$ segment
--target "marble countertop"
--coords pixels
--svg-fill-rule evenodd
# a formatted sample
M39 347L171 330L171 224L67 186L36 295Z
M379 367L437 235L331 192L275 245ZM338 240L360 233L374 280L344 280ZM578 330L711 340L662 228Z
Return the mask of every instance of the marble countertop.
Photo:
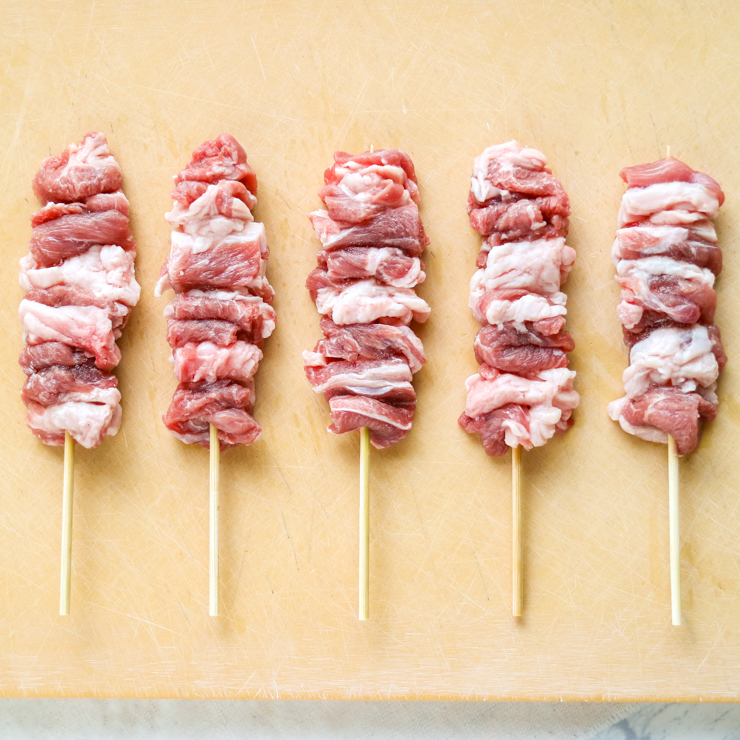
M152 737L203 740L295 738L396 738L404 740L454 738L524 740L676 740L706 738L727 740L740 738L740 704L584 704L441 702L345 702L145 700L7 699L0 701L0 738L26 739L127 740Z

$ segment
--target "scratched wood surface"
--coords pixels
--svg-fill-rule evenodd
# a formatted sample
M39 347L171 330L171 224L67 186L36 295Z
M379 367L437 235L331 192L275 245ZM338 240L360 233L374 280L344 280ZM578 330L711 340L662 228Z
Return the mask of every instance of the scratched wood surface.
M0 51L0 183L2 187L0 328L0 478L0 694L18 696L616 699L737 699L740 655L740 512L737 505L740 430L737 243L740 182L737 37L740 30L740 5L730 3L542 2L374 3L43 2L3 0ZM363 150L370 144L408 150L419 171L423 220L432 240L420 293L434 309L420 333L430 361L416 379L419 403L414 429L403 444L372 456L371 622L357 622L358 437L328 435L326 403L314 396L302 373L301 353L319 338L318 317L303 284L318 247L306 218L334 149ZM99 449L77 454L71 617L57 617L62 473L62 451L42 446L24 427L20 390L17 264L30 235L29 216L37 207L29 182L42 159L94 128L105 132L123 168L139 252L137 271L144 293L122 341L123 430ZM485 146L512 138L542 149L570 194L573 212L571 238L579 258L567 287L581 405L570 434L524 456L525 617L516 624L510 616L510 461L487 459L477 440L458 429L476 326L466 304L478 241L467 225L465 202L472 160ZM731 360L720 386L721 411L695 455L683 461L681 503L684 628L670 627L666 451L623 434L606 416L606 403L619 395L626 359L615 314L618 293L609 256L622 189L620 167L661 157L669 143L674 154L719 179L728 196L717 226L726 254L717 315ZM167 249L170 179L202 140L230 131L244 144L261 183L256 217L267 225L279 321L256 380L262 441L222 455L222 613L216 620L207 616L208 453L175 441L159 422L175 386L165 340L164 301L151 295Z

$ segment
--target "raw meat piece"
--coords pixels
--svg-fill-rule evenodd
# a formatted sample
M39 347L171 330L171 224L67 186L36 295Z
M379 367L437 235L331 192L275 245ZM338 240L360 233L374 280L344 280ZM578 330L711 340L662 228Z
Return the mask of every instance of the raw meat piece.
M168 344L174 349L190 343L209 342L225 347L235 343L238 337L238 326L227 321L207 320L168 320L167 338Z
M118 211L128 217L130 208L128 200L125 195L121 190L110 193L101 193L90 197L85 200L85 206L89 212L99 212L113 210Z
M543 335L535 329L532 324L525 325L523 331L519 331L513 323L484 326L477 334L474 346L476 359L480 365L487 364L502 372L514 372L524 376L532 375L542 370L567 366L568 360L565 353L573 350L574 342L569 333L564 331L549 335Z
M673 157L668 157L652 163L623 168L620 172L620 176L629 187L643 188L655 184L661 184L677 182L696 183L704 185L718 198L720 207L724 201L724 195L718 183L712 178L705 174L692 170L689 166Z
M79 201L99 193L113 192L121 188L122 176L120 167L108 148L105 136L101 133L92 132L87 134L80 144L70 144L60 156L47 158L33 180L33 189L39 199L44 203L51 201L58 202L70 202Z
M530 322L537 322L564 316L568 313L565 305L567 298L565 294L561 292L555 293L548 296L541 296L522 290L499 290L475 294L471 293L470 304L476 319L482 324L486 323L500 325L511 321L519 328Z
M399 357L405 358L413 374L421 369L426 360L421 342L407 326L393 326L386 324L355 324L339 326L328 318L322 318L321 329L326 339L319 341L312 353L304 352L304 364L318 366L324 364L329 360L336 359L354 362L360 360L383 360Z
M419 258L406 256L403 251L395 248L379 247L351 247L331 252L319 252L317 256L319 267L326 270L331 281L337 283L347 279L374 278L379 282L396 287L412 288L424 281L425 275Z
M710 223L708 228L697 231L693 227L689 228L673 226L636 226L619 229L612 250L612 257L616 267L621 259L632 261L647 257L660 256L683 262L692 263L699 268L709 269L716 277L722 269L722 253L716 242L716 233Z
M20 354L19 363L25 374L29 376L46 368L57 365L69 367L86 364L94 367L92 354L88 353L83 350L75 348L61 342L46 342L25 348Z
M198 342L188 342L174 349L172 355L176 378L181 382L195 382L204 381L213 382L224 379L247 382L256 372L263 353L254 345L240 340L227 346L220 346L214 342L202 340Z
M71 400L84 400L88 402L97 402L108 403L107 396L94 396L95 390L114 390L118 395L117 404L120 399L120 394L117 390L117 378L111 374L103 372L93 365L87 364L79 364L69 367L58 365L47 367L30 375L22 390L22 398L27 407L31 400L45 406L56 404ZM76 394L77 398L72 398L71 394Z
M412 374L408 364L399 357L381 361L363 361L351 362L337 361L317 366L305 365L306 374L315 392L324 394L327 399L337 395L359 395L380 400L396 405L415 403L415 394L411 384Z
M466 381L467 398L465 412L468 416L475 418L507 404L512 403L530 407L539 406L547 407L551 406L560 410L574 409L578 405L579 396L572 388L572 382L576 372L562 368L558 368L541 371L537 375L527 378L509 373L501 373L484 365L479 373L472 376Z
M622 398L609 404L608 411L611 418L619 423L624 430L647 441L667 443L668 434L675 438L678 455L684 455L694 450L699 442L699 420L712 421L717 415L717 405L696 392L683 392L680 388L653 386L637 399Z
M412 319L422 324L428 317L431 310L426 302L415 294L413 290L406 288L396 288L379 284L372 280L361 280L350 284L346 288L322 287L316 291L316 303L319 313L330 316L335 323L341 325L361 323L370 323L380 319L390 319L402 324L408 324Z
M618 316L626 329L632 329L641 321L644 308L664 315L681 324L712 323L716 306L716 295L713 289L714 275L710 270L664 257L650 257L635 261L621 260L617 268L617 280L622 288L621 300L618 309Z
M88 213L86 205L79 203L55 203L51 202L46 204L43 208L31 215L31 224L33 228L66 215Z
M256 205L258 199L240 182L232 180L222 180L215 183L221 194L222 200L216 205L220 212L230 218L234 212L234 206L239 209L238 205L230 202L228 197L240 199L251 211ZM210 183L185 180L179 183L171 192L171 196L176 204L174 209L187 210L192 203L202 197L211 187Z
M47 267L59 264L62 260L79 255L96 245L117 245L128 251L135 251L135 243L130 234L128 217L116 210L64 215L56 219L45 222L34 228L29 247L31 253L41 267Z
M260 223L250 222L242 232L231 234L220 240L212 242L206 249L190 236L180 231L172 231L172 249L166 265L166 270L157 285L155 295L159 296L170 287L177 292L184 292L194 288L250 289L258 278L264 277L266 244L264 225Z
M69 431L75 441L88 449L97 447L105 437L116 435L121 425L122 412L119 404L88 403L83 401L70 401L45 407L31 400L26 415L26 423L34 434L45 444L60 446L64 444L65 431Z
M182 320L213 320L229 322L237 326L239 338L261 347L264 340L275 330L276 316L274 309L260 298L227 291L209 291L191 290L186 293L176 295L172 302L165 308L164 317Z
M618 228L647 221L653 224L681 225L716 218L725 196L713 186L717 184L713 183L661 182L642 188L628 188L623 197L618 217Z
M715 351L720 351L706 327L694 325L690 328L667 328L655 330L644 339L633 346L630 353L630 365L622 375L627 398L637 398L646 392L651 385L670 385L690 393L698 388L714 390L721 369ZM722 351L720 358L724 364L726 359Z
M206 448L210 448L209 423L217 427L221 450L241 444L247 445L257 440L261 433L261 428L251 415L253 408L253 382L247 386L226 380L221 380L214 382L186 383L179 384L167 413L163 418L166 427L184 442L189 444L196 443Z
M575 250L566 245L563 238L537 240L521 243L509 243L492 247L488 253L486 266L475 273L471 281L471 294L506 289L520 289L542 295L548 295L558 292L562 283L566 281L575 259Z
M533 239L564 237L567 233L570 210L568 198L560 183L545 166L547 161L543 154L533 149L523 149L515 140L505 144L489 147L475 160L468 205L471 226L481 234L492 238L491 245L512 241L523 241Z
M140 296L140 287L134 277L134 255L118 246L93 246L79 256L72 257L55 266L41 267L32 255L27 255L20 260L21 269L20 284L27 291L38 289L46 289L59 285L73 286L90 291L94 296L113 302L120 302L130 306L136 305Z
M23 299L20 305L19 312L24 332L24 342L30 346L47 342L61 342L90 352L95 358L95 363L100 369L110 370L120 362L120 351L114 341L112 323L105 310L92 306L67 306L53 307Z
M335 153L335 164L325 172L325 186L318 193L326 205L330 218L350 224L362 223L388 209L396 209L419 201L418 190L413 165L408 155L398 150L383 150L372 153L368 152L361 155L351 155L339 152Z
M241 182L255 196L257 191L257 179L255 173L247 163L247 156L245 150L231 134L223 133L214 140L204 142L199 148L194 151L192 159L188 166L174 178L177 185L185 181L192 181L210 183L216 183L221 180L232 180Z
M185 207L176 201L171 212L164 216L173 227L179 227L194 240L196 251L208 249L213 242L217 242L232 234L242 233L254 221L250 209L242 200L232 195L230 186L238 185L247 193L246 189L238 183L222 181L216 184L208 184L204 194ZM265 238L263 247L266 253L267 247Z
M412 202L405 206L380 212L370 221L360 224L338 222L332 219L326 210L315 211L308 216L325 250L330 251L350 247L391 247L400 249L413 258L419 256L430 241L424 230L416 203Z
M388 448L402 440L408 433L412 425L415 408L393 406L376 399L360 396L334 396L329 401L332 423L327 429L334 434L343 434L366 426L370 431L370 442L378 449Z

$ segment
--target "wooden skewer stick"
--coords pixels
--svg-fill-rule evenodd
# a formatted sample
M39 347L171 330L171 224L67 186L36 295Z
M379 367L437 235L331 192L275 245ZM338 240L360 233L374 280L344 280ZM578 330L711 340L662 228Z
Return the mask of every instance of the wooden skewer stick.
M521 446L512 447L512 515L513 554L512 573L513 577L512 604L512 615L519 618L522 614L522 596L523 590L522 567L522 542L521 483L522 479L521 462Z
M369 617L369 487L369 456L370 452L369 429L363 426L360 430L360 495L359 518L359 602L358 617L360 621L367 621ZM371 144L369 150L372 154L375 146Z
M219 612L219 499L220 477L220 446L217 428L210 423L210 438L209 442L210 456L210 533L209 542L210 546L209 557L209 616L218 616Z
M70 609L71 581L72 526L73 518L74 461L74 441L69 431L65 431L63 482L62 533L61 562L60 597L60 615L69 615Z
M370 430L364 426L360 431L360 501L359 524L359 621L365 621L369 619L369 492L369 480Z
M677 626L682 625L680 574L680 544L679 521L679 460L676 448L676 443L673 437L669 435L668 440L669 513L670 547L670 571L671 591L672 625Z
M680 566L680 526L679 503L679 459L677 453L675 439L669 435L668 442L669 509L670 566L671 598L672 622L673 626L681 626L682 622L681 605ZM666 157L670 157L670 145L666 146Z

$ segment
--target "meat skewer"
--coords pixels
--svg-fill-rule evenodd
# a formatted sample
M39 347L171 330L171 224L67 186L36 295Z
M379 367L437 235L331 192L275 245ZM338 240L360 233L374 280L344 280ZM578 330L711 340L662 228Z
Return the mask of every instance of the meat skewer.
M120 394L115 376L111 372L121 358L116 342L141 291L134 275L135 244L129 229L129 204L121 189L122 175L120 166L111 153L103 133L88 133L80 144L72 144L59 156L45 159L33 182L34 191L44 207L32 216L32 235L28 254L20 260L20 282L26 293L19 310L26 346L18 360L27 378L21 395L27 408L26 421L32 432L45 444L64 447L60 597L60 615L70 614L74 455L74 441L87 448L96 448L106 437L116 435L121 423Z
M323 318L320 325L324 336L312 352L303 352L305 370L315 392L324 394L329 402L332 420L329 432L340 434L358 429L360 433L359 620L369 619L369 444L381 450L403 440L412 425L416 399L411 379L426 361L421 343L407 325L413 320L424 322L430 313L429 306L412 291L425 278L420 256L428 242L418 212L419 195L414 168L409 156L398 150L371 150L357 156L336 152L334 165L325 172L325 186L319 193L327 208L308 215L324 249L317 254L318 267L310 274L306 284Z
M702 423L715 419L718 407L716 392L718 378L727 361L718 328L713 324L716 305L714 282L722 267L722 257L713 223L724 200L724 192L711 177L695 171L669 154L666 158L653 163L624 168L619 174L629 187L623 196L612 255L622 293L617 311L622 326L625 344L630 348L630 365L623 374L625 396L609 404L609 415L626 431L645 440L668 444L671 601L673 626L682 624L680 586L679 485L678 457L692 452L699 443Z
M228 133L204 143L193 153L193 159L175 178L174 207L165 217L173 227L171 250L155 290L156 297L171 288L176 296L165 310L175 373L179 383L164 419L165 426L182 442L208 447L210 462L209 495L209 615L219 614L219 538L220 450L243 444L248 445L260 438L261 428L254 418L254 376L262 358L261 345L275 328L276 316L271 304L275 295L264 273L269 253L263 224L255 222L251 212L256 204L257 179L240 144Z
M488 148L475 160L468 203L471 226L485 238L477 260L478 270L472 278L470 305L476 318L483 326L475 339L475 355L481 366L479 373L467 379L467 405L458 422L466 432L480 434L486 453L498 457L512 447L512 615L521 617L523 596L521 498L522 476L521 450L543 445L555 434L564 434L573 422L571 416L580 399L572 384L576 373L567 369L567 353L575 347L572 338L564 329L566 296L560 289L575 261L575 251L564 243L568 231L569 201L563 187L546 166L547 160L540 151L521 147L515 140Z

